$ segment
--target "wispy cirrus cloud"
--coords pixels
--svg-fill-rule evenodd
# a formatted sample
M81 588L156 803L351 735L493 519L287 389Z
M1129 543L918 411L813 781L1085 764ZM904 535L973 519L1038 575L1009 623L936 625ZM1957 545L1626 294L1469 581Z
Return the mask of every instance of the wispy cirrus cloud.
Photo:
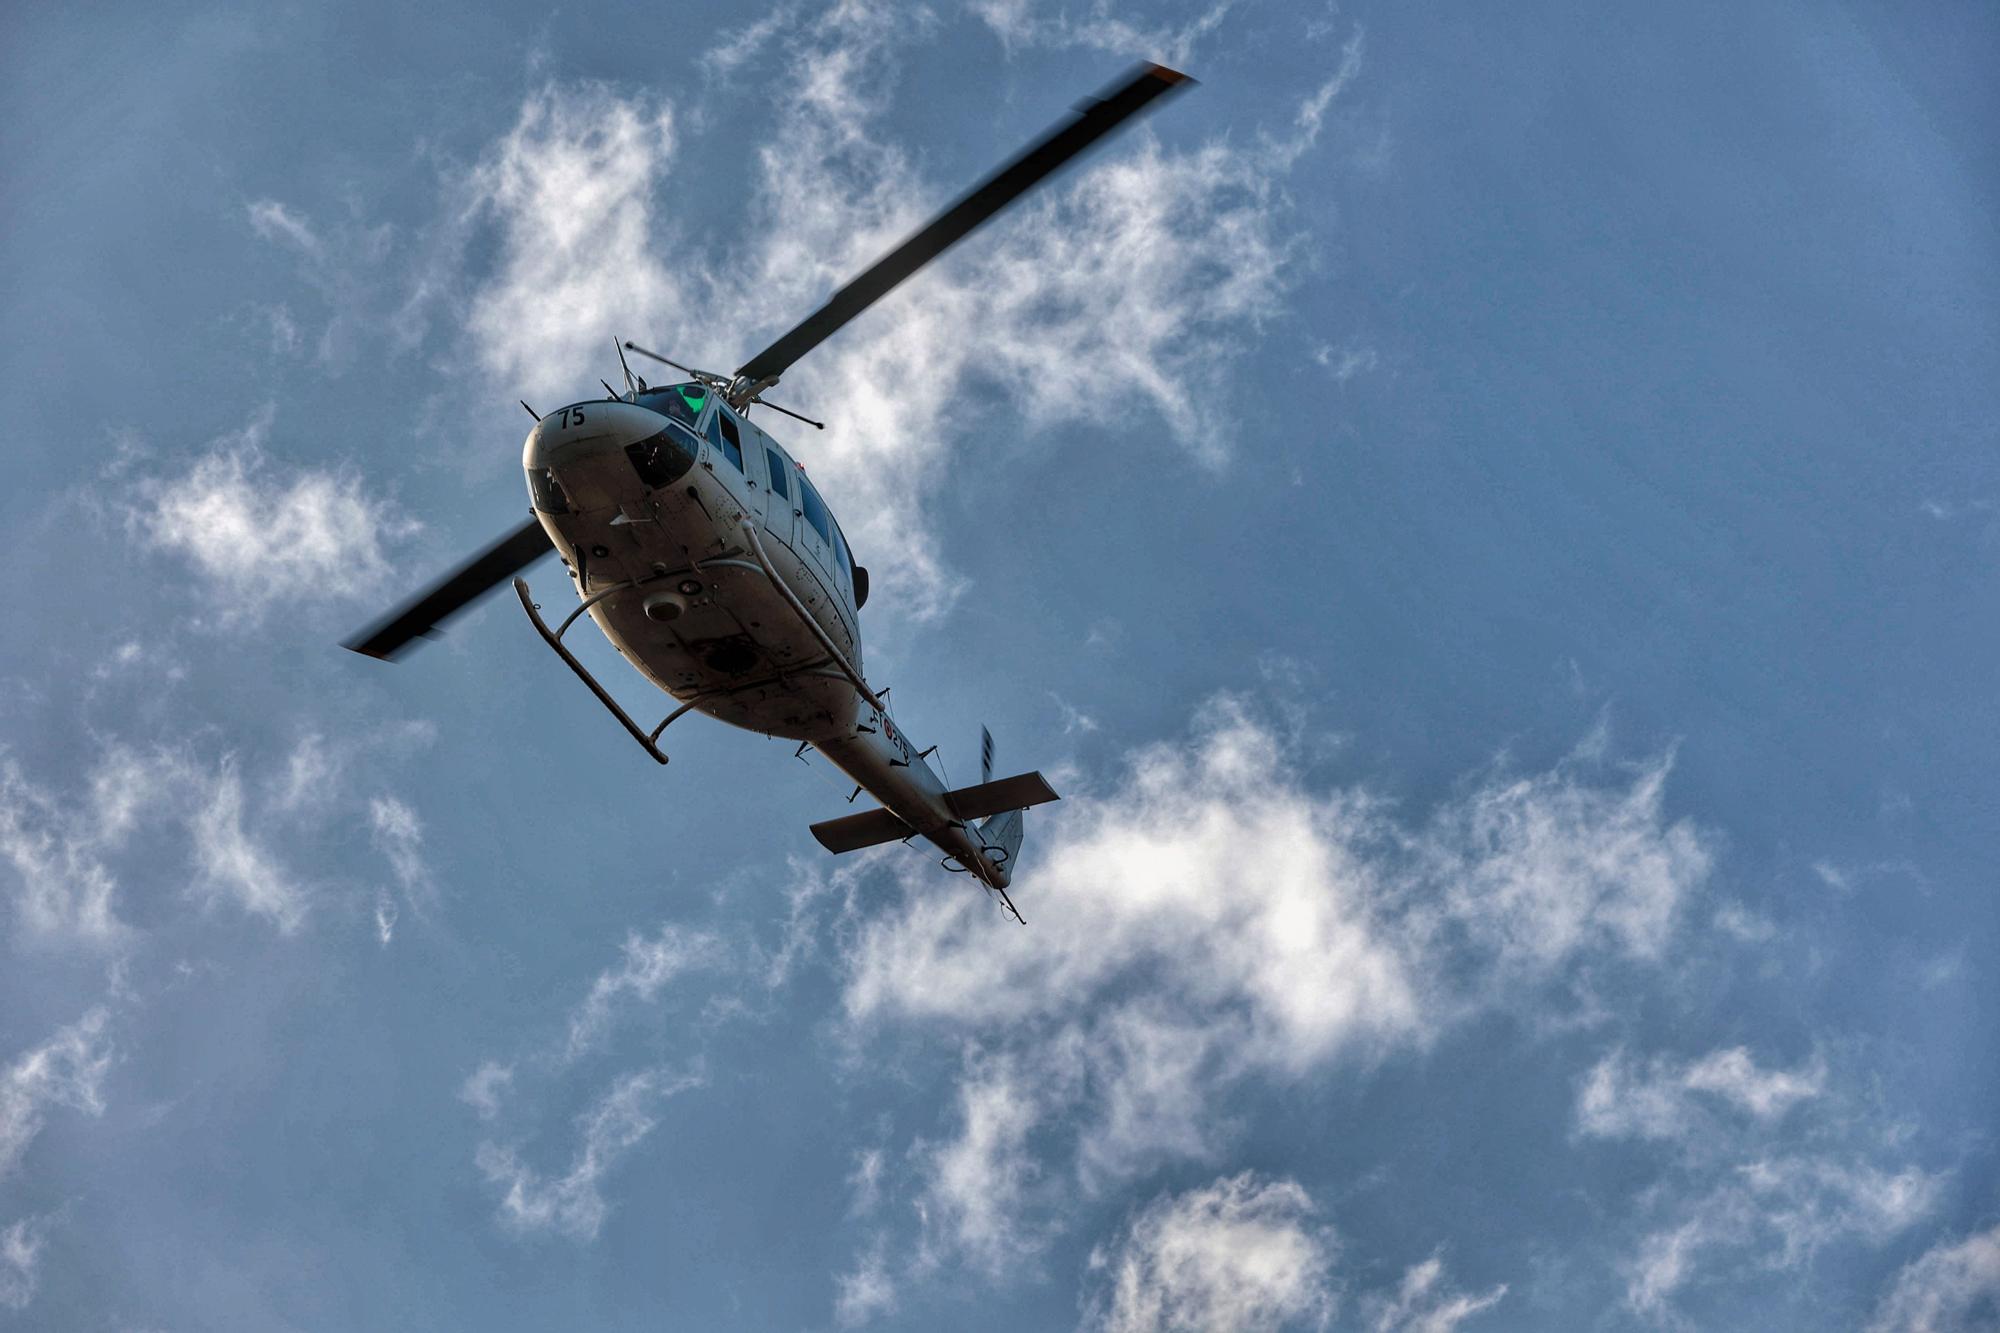
M1717 1109L1733 1110L1767 1123L1780 1119L1794 1105L1820 1095L1828 1075L1823 1061L1817 1058L1796 1070L1762 1069L1746 1048L1733 1046L1685 1063L1658 1056L1642 1063L1620 1049L1605 1055L1587 1074L1577 1094L1576 1119L1580 1133L1601 1138L1631 1137L1682 1141L1709 1126Z
M311 223L304 217L282 202L271 199L253 201L246 210L252 227L260 238L288 245L309 257L317 258L325 251L324 243Z
M546 85L528 97L512 130L491 148L462 185L474 216L495 223L500 249L496 266L473 291L467 331L486 369L531 399L571 396L593 380L588 371L612 356L608 341L617 334L643 341L648 330L678 327L687 284L671 274L664 259L672 239L656 222L655 197L675 156L675 113L665 102L643 94L627 99L605 84Z
M1182 1330L1229 1329L1249 1333L1286 1327L1324 1327L1337 1306L1332 1267L1337 1249L1331 1230L1318 1221L1308 1194L1292 1180L1263 1180L1246 1172L1176 1196L1162 1196L1142 1210L1114 1243L1093 1249L1088 1266L1106 1285L1085 1322L1102 1333L1171 1333Z
M12 907L17 929L33 937L73 939L100 947L118 942L126 931L116 911L117 880L106 859L120 847L129 828L131 793L100 785L93 790L89 803L80 808L26 775L15 760L0 760L0 853L11 866L13 881Z
M835 1320L842 1327L859 1327L898 1309L897 1285L886 1250L885 1239L878 1233L859 1257L853 1269L837 1276L834 1309Z
M260 305L253 313L269 329L272 350L287 356L306 350L301 315L319 327L309 351L317 365L338 374L354 357L367 333L392 324L394 317L384 309L384 297L393 290L395 230L387 224L370 224L352 215L316 219L297 206L269 197L249 201L244 212L253 233L261 240L291 255L313 296L305 302L312 312L295 312L290 303Z
M124 516L130 529L148 545L186 560L208 586L215 622L226 626L256 620L281 603L310 603L371 597L385 585L391 569L386 544L418 531L419 525L371 492L357 472L313 467L288 467L273 461L266 448L276 415L269 407L189 460L160 460L157 469L140 476Z
M178 874L180 896L207 909L232 909L267 922L285 935L301 929L321 895L320 886L297 868L301 848L310 854L331 826L348 819L371 820L370 809L348 798L348 769L364 751L428 734L421 726L392 728L335 746L309 735L276 762L228 750L219 754L191 742L137 746L109 737L91 759L80 791L41 779L11 759L0 760L0 854L12 872L10 901L14 927L24 939L118 951L134 943L134 930L120 914L121 879L129 873ZM394 804L415 820L414 811L389 796Z
M471 1106L482 1120L491 1120L498 1115L503 1097L513 1081L514 1073L512 1066L489 1060L484 1062L464 1081L459 1094L460 1100Z
M115 1054L107 1031L109 1012L99 1005L40 1044L21 1053L0 1072L0 1179L11 1173L42 1129L50 1107L66 1107L94 1117L103 1113L102 1084Z
M666 922L650 935L628 931L614 962L600 971L562 1021L560 1038L535 1040L513 1059L485 1059L460 1085L457 1096L484 1122L472 1160L489 1185L500 1190L498 1218L508 1229L520 1232L553 1231L584 1243L594 1240L608 1210L601 1187L612 1170L657 1124L659 1106L672 1096L705 1083L698 1056L677 1071L652 1064L620 1073L591 1107L575 1118L577 1144L568 1168L558 1175L526 1164L519 1138L509 1141L505 1121L537 1118L548 1092L541 1085L573 1073L585 1057L601 1051L617 1023L633 1009L657 1003L685 974L738 961L715 934Z
M649 938L634 932L628 933L617 965L598 974L584 998L570 1014L563 1058L574 1060L601 1040L623 1005L651 1003L670 982L689 969L717 964L723 956L721 943L714 935L667 923Z
M39 1263L44 1242L44 1219L23 1218L0 1230L0 1309L23 1310L32 1302L39 1285Z
M699 1073L649 1069L624 1074L576 1121L577 1143L569 1168L560 1175L547 1175L522 1162L518 1149L488 1141L480 1145L475 1161L489 1183L501 1189L500 1215L511 1226L524 1232L553 1231L583 1242L594 1239L610 1209L599 1186L612 1165L656 1128L658 1107L665 1099L705 1081Z
M388 860L403 903L423 913L436 893L423 852L423 826L414 808L391 794L371 798L368 805L371 832L376 846ZM399 914L398 901L385 886L377 891L374 914L379 939L385 946L390 943Z
M1451 1333L1466 1321L1497 1306L1510 1290L1504 1283L1476 1295L1457 1290L1447 1278L1441 1255L1435 1255L1407 1269L1393 1292L1374 1295L1364 1303L1368 1316L1366 1326L1373 1333Z
M1794 1070L1763 1069L1745 1048L1731 1047L1685 1062L1657 1056L1641 1062L1616 1049L1594 1065L1578 1086L1575 1115L1578 1132L1589 1138L1665 1144L1672 1150L1663 1181L1640 1201L1643 1233L1622 1268L1627 1306L1648 1317L1662 1317L1715 1253L1731 1254L1739 1271L1746 1256L1762 1270L1799 1269L1830 1243L1853 1241L1879 1244L1927 1217L1939 1198L1943 1177L1901 1160L1880 1140L1894 1139L1831 1083L1828 1068L1819 1057Z
M1011 49L1026 48L1093 49L1126 58L1139 54L1171 64L1187 63L1199 42L1217 29L1235 5L1233 0L1223 0L1203 6L1179 26L1139 24L1114 13L1108 3L1091 3L1075 8L1042 4L1035 0L975 0L970 9Z
M1868 1327L1869 1333L1974 1333L2000 1326L2000 1225L1951 1241L1941 1242L1905 1266L1896 1276Z

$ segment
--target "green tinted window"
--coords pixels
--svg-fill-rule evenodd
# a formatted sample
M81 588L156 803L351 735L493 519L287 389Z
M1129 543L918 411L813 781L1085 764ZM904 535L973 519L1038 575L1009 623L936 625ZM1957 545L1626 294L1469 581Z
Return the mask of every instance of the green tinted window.
M789 488L787 476L787 464L774 450L766 449L766 456L770 481L770 489L781 498L789 499Z
M637 404L693 427L708 402L709 390L698 382L647 390L637 396Z

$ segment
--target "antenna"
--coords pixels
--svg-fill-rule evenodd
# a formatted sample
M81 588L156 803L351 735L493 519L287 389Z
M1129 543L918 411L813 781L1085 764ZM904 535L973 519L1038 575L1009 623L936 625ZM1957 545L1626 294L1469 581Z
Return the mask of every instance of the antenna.
M699 381L719 389L726 389L730 383L725 377L712 373L685 366L664 356L626 340L622 344L622 350L629 350L677 369Z
M824 430L825 426L823 422L817 421L791 410L771 402L759 396L751 399L745 404L745 408L751 405L760 405L768 407L785 415L801 421L817 429Z
M634 377L625 358L623 349L614 334L614 347L619 359L628 391L636 393L634 382Z

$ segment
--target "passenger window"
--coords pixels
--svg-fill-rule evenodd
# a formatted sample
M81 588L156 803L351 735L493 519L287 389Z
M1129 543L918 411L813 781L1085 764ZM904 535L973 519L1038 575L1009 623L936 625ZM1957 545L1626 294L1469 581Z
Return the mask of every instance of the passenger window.
M738 432L735 422L719 408L710 421L709 435L718 452L724 455L740 473L744 467Z
M847 549L843 533L836 520L833 525L833 539L835 571L844 583L848 581L848 570L851 564L851 557Z
M818 532L825 541L831 544L830 517L826 508L810 482L801 477L801 493L802 509L807 520Z
M770 489L781 498L789 499L789 488L786 476L786 463L776 452L766 448L766 458L769 471Z

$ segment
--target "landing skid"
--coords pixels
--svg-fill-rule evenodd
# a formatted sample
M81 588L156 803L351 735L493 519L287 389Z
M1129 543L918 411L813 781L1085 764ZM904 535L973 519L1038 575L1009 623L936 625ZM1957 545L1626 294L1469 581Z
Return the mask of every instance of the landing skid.
M656 745L657 738L671 722L687 711L692 705L684 705L664 720L650 735L642 730L561 641L561 636L577 618L573 615L565 621L560 631L551 631L541 616L524 579L514 578L513 586L530 620L541 637L615 717L642 748L662 766L670 760ZM604 590L608 594L618 588Z

